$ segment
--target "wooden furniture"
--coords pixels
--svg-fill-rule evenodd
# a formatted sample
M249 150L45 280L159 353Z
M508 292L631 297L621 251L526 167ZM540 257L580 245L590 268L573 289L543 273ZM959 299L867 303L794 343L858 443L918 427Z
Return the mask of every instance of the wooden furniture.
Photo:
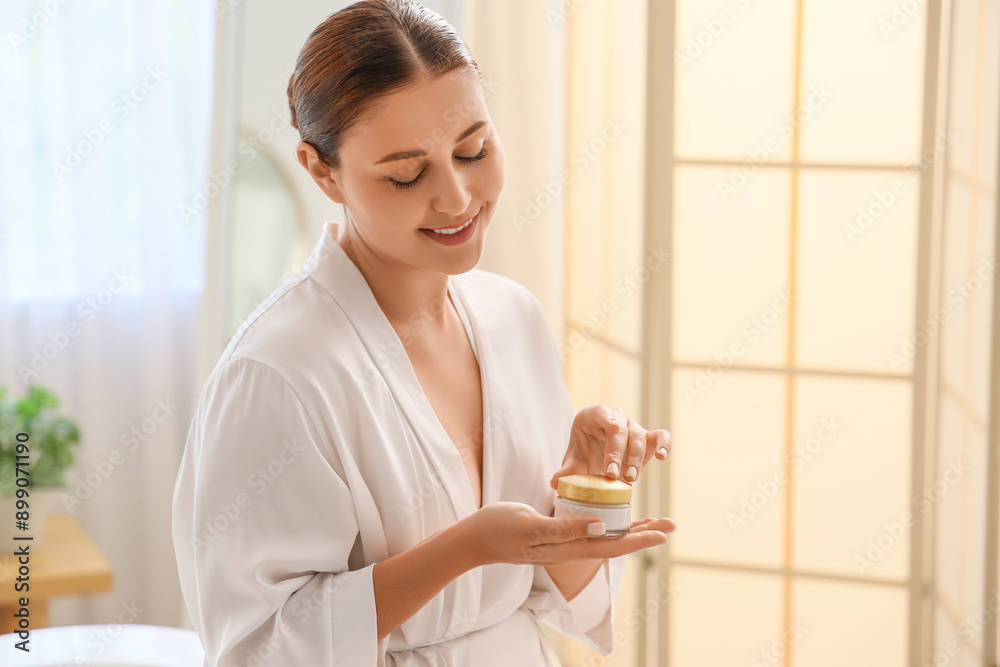
M71 514L54 514L47 518L43 546L36 551L32 546L30 553L29 592L17 592L15 588L19 565L17 556L8 553L0 554L0 634L15 632L19 629L14 613L20 609L19 597L27 597L31 630L46 628L49 622L48 599L59 595L73 595L111 590L113 569Z

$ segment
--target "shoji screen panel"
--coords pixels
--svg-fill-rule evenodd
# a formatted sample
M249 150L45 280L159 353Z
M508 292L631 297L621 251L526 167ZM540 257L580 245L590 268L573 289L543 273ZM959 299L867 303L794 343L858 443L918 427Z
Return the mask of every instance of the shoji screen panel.
M676 2L674 113L672 341L671 421L676 440L665 503L682 528L670 548L669 574L678 584L660 652L672 665L795 664L812 666L854 664L905 665L908 657L911 558L908 527L894 527L911 507L914 359L902 342L913 334L918 299L919 165L924 133L926 6L914 2L914 12L886 28L893 2L786 0L754 2Z
M941 307L948 318L941 328L939 360L937 452L931 497L941 499L934 504L934 656L944 656L960 667L996 664L997 648L986 646L987 627L997 627L996 563L988 563L986 546L992 529L994 537L998 527L987 523L989 426L991 402L990 372L997 334L993 329L995 301L997 198L997 141L1000 92L1000 2L983 0L953 0L951 6L949 88L948 96L949 148L944 173L944 208L942 231ZM987 585L989 568L994 568L992 589Z

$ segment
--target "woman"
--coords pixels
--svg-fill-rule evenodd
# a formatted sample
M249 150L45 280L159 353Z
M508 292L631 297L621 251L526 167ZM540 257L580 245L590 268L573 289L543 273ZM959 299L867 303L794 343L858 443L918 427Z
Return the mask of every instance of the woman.
M647 431L618 409L595 405L576 414L561 378L558 350L539 303L526 288L508 278L476 269L504 182L503 150L485 104L482 77L460 36L438 15L408 0L364 0L330 16L307 38L288 86L292 123L300 132L297 159L331 200L344 206L345 224L327 223L305 268L271 295L235 334L199 396L175 489L173 531L184 598L211 665L396 665L553 665L539 621L606 653L612 649L612 604L621 584L625 554L664 543L675 526L669 519L645 519L622 538L602 539L603 523L590 517L552 518L554 491L559 476L585 471L633 481L651 457L665 458L671 446L666 430Z

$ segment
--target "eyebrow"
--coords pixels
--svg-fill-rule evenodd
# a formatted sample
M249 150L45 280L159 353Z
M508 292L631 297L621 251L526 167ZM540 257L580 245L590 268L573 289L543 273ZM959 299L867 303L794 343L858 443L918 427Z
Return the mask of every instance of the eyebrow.
M387 162L411 158L426 155L426 152L421 150L412 150L388 154L376 162L375 165ZM487 120L481 120L476 122L468 128L456 139L456 143L460 142L481 127L486 124Z

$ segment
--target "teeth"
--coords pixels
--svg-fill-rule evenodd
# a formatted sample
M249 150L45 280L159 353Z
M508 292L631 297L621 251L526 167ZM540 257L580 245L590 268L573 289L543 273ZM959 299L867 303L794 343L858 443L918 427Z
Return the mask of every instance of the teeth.
M451 230L430 230L437 234L447 235L451 235L459 232L463 230L469 226L472 222L474 218L462 226Z

